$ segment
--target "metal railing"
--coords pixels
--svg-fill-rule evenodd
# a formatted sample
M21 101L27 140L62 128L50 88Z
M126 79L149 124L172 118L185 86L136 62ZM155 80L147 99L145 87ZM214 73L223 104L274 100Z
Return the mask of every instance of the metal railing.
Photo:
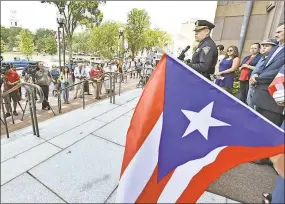
M31 117L33 130L33 134L37 136L38 137L40 136L39 132L37 116L36 112L36 108L35 93L37 92L39 96L39 101L38 99L37 103L42 103L44 99L44 95L42 90L38 85L30 83L24 82L20 82L20 83L5 92L1 93L0 97L1 101L1 107L4 121L2 121L5 126L6 134L7 134L7 138L9 138L9 133L5 110L4 107L3 101L6 103L9 108L12 119L13 124L15 124L13 115L12 111L11 102L9 96L9 94L15 91L21 87L25 87L27 95L27 99L26 103L28 103ZM17 103L19 104L24 116L24 111L19 102ZM22 119L23 121L23 116Z
M110 99L110 103L115 104L116 88L116 83L119 83L119 87L118 91L119 97L121 92L121 83L125 81L127 84L127 75L134 72L139 74L140 79L139 86L141 83L142 89L147 81L147 77L153 72L153 68L138 68L131 71L125 71L124 73L116 72L105 72L99 75L85 79L77 83L71 85L64 88L60 88L56 90L58 99L58 112L60 113L62 112L61 103L61 94L65 89L69 89L76 86L80 85L82 93L82 105L85 110L85 86L84 88L85 83L96 83L96 99L99 95L99 91L98 88L101 87L104 82L109 81L109 91L108 96ZM5 113L3 102L4 98L9 96L10 93L22 87L26 89L27 96L26 107L28 103L29 106L31 117L34 136L40 137L38 125L38 121L36 111L36 107L35 103L36 91L40 97L37 103L42 103L44 99L44 95L41 87L35 84L31 83L24 82L20 82L16 86L1 94L1 107L3 115L4 121L1 120L5 125L7 136L9 139L9 133ZM9 99L5 101L7 102L10 110L10 115L12 116L12 120L13 124L15 124L11 106L11 102ZM26 106L24 111L19 102L18 103L23 112L23 117L25 112Z
M61 94L63 90L69 89L76 86L81 85L82 97L82 106L84 110L85 108L85 96L84 92L85 92L84 86L87 81L88 85L90 83L94 83L95 81L97 88L96 86L97 91L96 96L97 99L99 92L98 93L99 84L101 88L101 86L104 81L108 81L109 79L109 91L108 95L110 98L110 103L116 104L115 103L115 93L116 83L117 81L119 84L119 94L120 96L121 88L121 84L124 78L124 75L128 73L125 73L123 74L119 72L105 72L101 74L96 76L81 80L80 82L73 84L63 88L58 88L60 89L56 90L58 99L58 112L60 113L62 112L61 103ZM119 82L118 81L118 77L120 79ZM101 79L104 78L104 80Z

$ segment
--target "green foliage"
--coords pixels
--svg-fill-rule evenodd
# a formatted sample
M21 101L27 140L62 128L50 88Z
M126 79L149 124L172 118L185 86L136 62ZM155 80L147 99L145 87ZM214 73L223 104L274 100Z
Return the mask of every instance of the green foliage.
M0 53L4 53L5 51L4 42L2 38L1 39L1 44Z
M19 36L20 44L20 49L21 53L27 56L28 57L30 57L33 53L35 48L34 45L33 39L33 35L29 30L25 29L21 31Z
M132 54L132 58L133 58L137 55L138 51L142 50L144 47L146 35L146 33L150 26L150 17L146 10L142 9L142 10L135 8L128 13L128 17L126 27L126 35L128 43L128 46Z
M172 39L170 35L164 31L156 28L154 29L148 28L146 32L145 31L145 35L144 48L145 48L148 50L149 50L154 47L158 46L159 47L163 47L168 44L172 44L173 43Z
M10 29L3 26L1 26L1 38L6 44L8 41L8 40L10 33Z
M17 40L20 33L22 29L23 28L15 27L7 28L3 26L1 26L1 37L6 45L7 51L13 51L13 48L18 48L19 46L19 41Z
M92 48L92 52L98 52L100 56L105 58L112 59L114 58L114 54L118 51L119 33L118 34L119 29L122 25L119 23L113 21L109 21L104 23L97 27L94 27L92 30L91 40L90 44ZM120 48L122 47L122 44L119 44Z
M103 16L103 15L99 9L99 5L103 3L105 3L105 1L78 1L56 0L51 0L49 1L42 1L42 3L53 3L60 11L60 8L65 8L63 12L64 14L65 21L64 27L67 39L67 44L69 52L69 56L70 60L72 57L72 43L73 37L72 39L75 29L80 25L84 25L84 26L92 28L94 26L98 26L102 22Z
M45 37L44 40L44 52L50 55L53 55L57 53L57 43L55 39L53 38L55 37L49 36L47 37Z
M45 52L46 49L48 49L49 45L46 44L47 38L50 38L47 40L51 42L50 36L51 37L52 37L56 44L56 40L53 38L54 34L52 30L48 29L40 28L41 29L37 29L35 34L34 43L36 47L37 52L41 53ZM53 42L52 42L53 44L55 43Z
M89 30L85 30L85 31L78 33L74 34L73 37L72 50L78 52L82 52L87 53L91 52L92 48L91 47L91 31Z
M239 80L240 73L239 69L236 69L234 75L234 82L233 87L232 94L235 95L237 94L240 87L240 83Z
M233 87L232 94L235 95L237 94L240 87L240 82L239 81L235 81L233 85Z

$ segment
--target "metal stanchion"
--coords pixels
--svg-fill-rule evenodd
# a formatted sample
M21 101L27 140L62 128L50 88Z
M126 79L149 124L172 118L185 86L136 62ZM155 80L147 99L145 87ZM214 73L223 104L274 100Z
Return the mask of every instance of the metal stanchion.
M84 87L85 79L82 84L82 93L83 105L83 109L85 109L85 93L84 95L85 92Z
M61 109L61 90L57 90L58 104L58 113L60 114L62 112Z
M38 123L36 111L35 97L34 92L34 88L30 88L32 89L31 95L32 101L31 100L33 113L34 119L34 124L37 137L40 137Z
M3 99L1 95L0 100L1 98L1 106L3 117L3 121L4 119L5 126L7 137L8 138L9 138L9 134L8 127L7 123L6 116L3 103Z
M33 111L32 104L33 106L32 101L31 96L32 98L31 94L31 90L27 89L27 94L29 103L29 107L31 116L33 131L33 134L36 135L35 123ZM32 91L34 91L33 89Z

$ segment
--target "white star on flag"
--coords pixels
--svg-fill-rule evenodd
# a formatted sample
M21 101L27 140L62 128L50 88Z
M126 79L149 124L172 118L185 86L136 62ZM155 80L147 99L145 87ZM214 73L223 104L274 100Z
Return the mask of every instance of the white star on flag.
M208 140L208 135L209 127L232 126L231 125L223 122L212 117L211 116L214 102L211 102L199 112L197 112L186 110L181 110L184 114L190 121L190 123L182 137L184 137L193 132L196 130L197 130L203 135L206 140Z

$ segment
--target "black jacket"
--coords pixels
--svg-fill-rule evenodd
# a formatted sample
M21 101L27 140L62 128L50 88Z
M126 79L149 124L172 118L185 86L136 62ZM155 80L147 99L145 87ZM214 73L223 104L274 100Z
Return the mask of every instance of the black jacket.
M210 74L213 74L215 70L215 66L217 62L218 58L218 53L216 45L214 41L209 37L207 37L199 43L198 47L192 57L192 59L190 63L188 63L188 67L189 66L209 79L210 78Z

